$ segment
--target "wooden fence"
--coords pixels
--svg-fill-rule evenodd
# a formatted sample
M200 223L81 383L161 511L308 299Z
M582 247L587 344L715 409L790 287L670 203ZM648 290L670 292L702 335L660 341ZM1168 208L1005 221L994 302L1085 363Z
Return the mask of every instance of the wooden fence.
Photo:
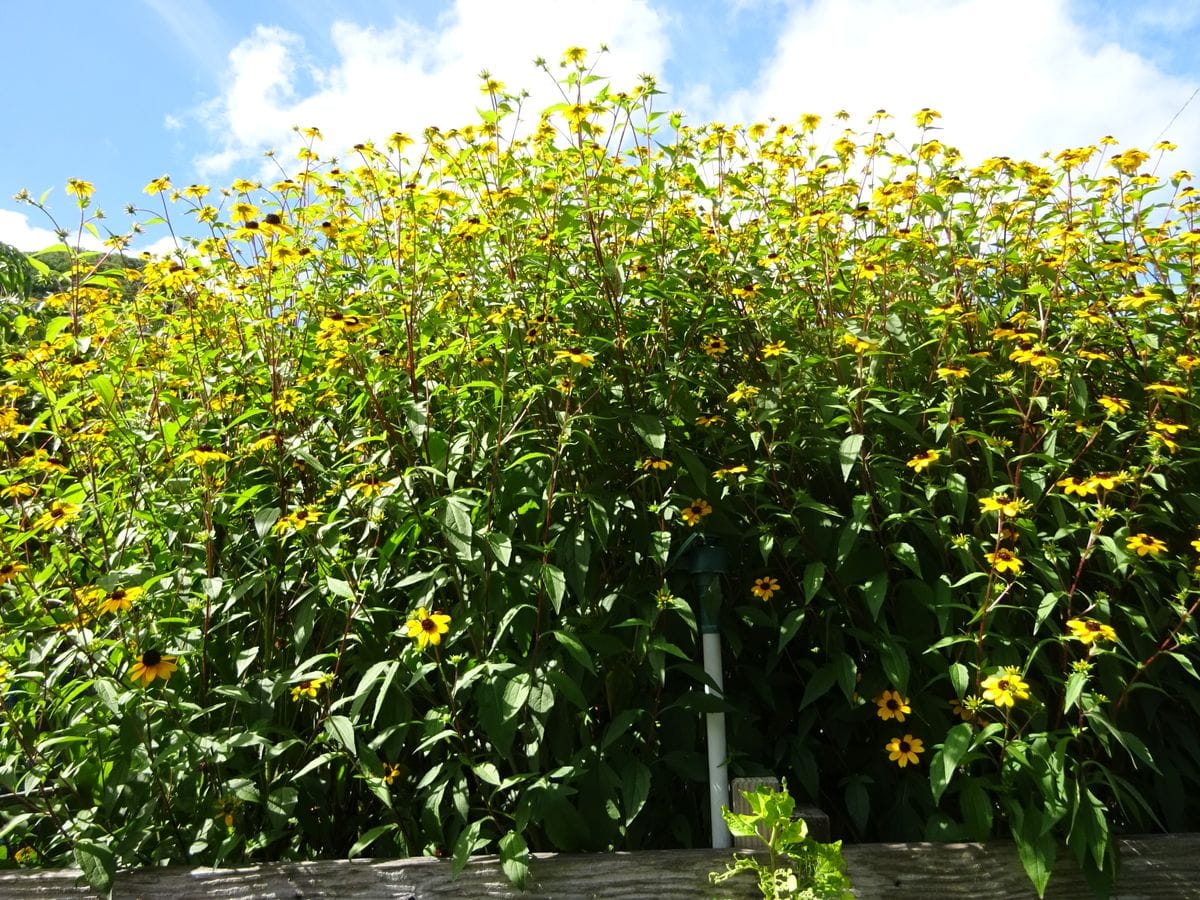
M752 898L758 895L750 875L715 887L708 884L707 873L722 869L730 854L712 849L603 854L535 854L529 887L523 894L506 883L495 857L474 857L457 879L452 877L450 861L429 858L266 864L237 869L171 868L142 869L118 875L113 897L180 900L192 898L281 898L292 900L315 898L365 898L371 900L428 900L435 898L504 898L508 900L552 900L592 898L619 900L694 900L698 898ZM847 844L845 854L856 897L884 900L1016 900L1034 896L1011 844L921 844ZM1121 875L1115 896L1124 900L1183 900L1200 897L1200 834L1129 838L1121 841ZM0 900L88 897L95 895L80 883L78 870L0 871ZM1094 896L1070 859L1060 859L1046 896L1058 900L1085 900Z

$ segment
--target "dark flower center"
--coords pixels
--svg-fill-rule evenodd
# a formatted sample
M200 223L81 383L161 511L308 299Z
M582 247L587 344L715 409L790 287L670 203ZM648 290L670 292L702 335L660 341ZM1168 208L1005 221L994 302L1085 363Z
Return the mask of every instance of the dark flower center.
M431 618L427 618L421 621L421 628L426 632L436 632L437 628L436 623Z
M1093 632L1097 632L1101 631L1102 627L1099 622L1092 622L1090 621L1085 623L1085 628L1089 631Z
M887 708L892 711L899 709L900 705L897 700L893 699L889 699L886 704Z
M277 213L269 213L264 218L264 222L267 224L277 226L282 224L282 219Z
M123 600L128 595L124 588L119 588L110 593L110 599L117 601Z
M1006 679L1001 679L997 684L998 689L1003 692L1006 692L1010 690L1010 682Z
M899 745L899 749L902 754L908 754L911 750L911 745L906 741L900 741Z
M149 668L157 667L162 662L162 657L160 652L152 649L145 652L142 656L142 663L144 667Z

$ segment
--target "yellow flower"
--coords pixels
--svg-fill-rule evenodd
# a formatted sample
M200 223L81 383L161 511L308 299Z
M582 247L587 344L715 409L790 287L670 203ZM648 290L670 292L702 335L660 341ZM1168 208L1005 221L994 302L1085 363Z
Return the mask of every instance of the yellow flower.
M386 785L391 785L397 777L401 776L402 770L402 766L397 763L385 763L383 766L383 780Z
M141 682L146 687L158 677L167 682L172 674L178 668L175 662L176 657L163 655L157 650L146 650L139 656L129 672L132 680Z
M435 612L431 613L427 611L425 607L419 607L415 614L406 622L407 636L416 640L418 648L423 650L429 645L437 646L441 643L442 635L448 632L451 619L449 615Z
M707 336L702 346L705 354L711 357L718 357L727 352L728 346L723 338L719 336Z
M1189 430L1189 426L1165 420L1161 420L1153 423L1153 427L1156 431L1170 435L1174 435L1180 432Z
M1100 397L1097 402L1111 415L1118 415L1128 412L1130 406L1127 401L1117 398L1105 395Z
M292 530L301 531L319 518L319 511L313 508L298 510L283 517L275 523L272 529L274 533L279 534Z
M842 336L841 341L848 346L855 352L860 354L875 347L874 343L851 333L847 333Z
M664 471L672 467L673 463L660 457L648 457L643 459L639 462L639 466L643 471L660 470Z
M969 374L969 370L961 366L945 366L937 368L936 373L939 377L949 380L952 379L961 379L966 378Z
M81 200L86 200L90 198L94 192L94 185L81 179L69 178L66 185L66 193L77 197Z
M36 493L36 489L31 485L25 482L16 482L6 486L0 491L0 495L7 499L22 499L32 496Z
M739 402L743 400L751 400L760 392L759 388L749 385L744 382L740 382L735 390L726 396L729 402Z
M104 613L114 613L130 609L133 602L144 592L144 588L135 586L128 588L119 587L108 593L99 604L99 612Z
M171 189L170 177L165 175L152 181L145 186L144 192L152 195L167 191Z
M1022 678L1018 670L1012 667L1008 667L997 674L986 679L982 683L984 699L993 703L999 707L1012 707L1015 701L1029 699L1029 686Z
M28 570L28 566L20 563L8 562L0 565L0 586L11 581L20 573Z
M1146 533L1138 533L1127 538L1127 549L1136 552L1139 557L1143 557L1147 555L1155 556L1167 549L1165 543L1160 540Z
M587 367L591 366L594 357L578 347L570 347L570 348L555 351L555 356L556 360L560 360L565 359L582 366Z
M1090 488L1091 492L1096 492L1097 487L1106 490L1111 490L1125 481L1125 476L1121 474L1114 475L1109 473L1098 473L1098 474L1088 477L1083 484Z
M1015 517L1028 508L1028 503L1021 499L1010 499L1002 494L997 494L990 497L979 499L980 507L983 512L997 511L1006 517Z
M576 46L572 46L567 48L563 55L563 59L565 63L571 63L577 65L581 65L586 59L587 52L584 48Z
M690 526L695 526L706 516L712 513L713 509L703 498L697 498L690 504L681 510L681 515L686 524Z
M1081 481L1077 481L1072 478L1065 478L1055 481L1055 485L1062 488L1062 492L1068 496L1075 494L1080 497L1087 497L1087 494L1096 493L1096 488L1091 479L1085 479Z
M774 593L781 589L778 581L772 577L762 577L757 579L751 589L751 593L764 601L770 600Z
M918 472L922 472L938 461L940 457L940 452L931 449L910 459L905 465L911 468Z
M1158 393L1166 393L1175 396L1181 396L1187 393L1186 388L1172 383L1164 382L1156 382L1147 385L1146 389L1151 392Z
M367 475L350 484L348 490L352 493L367 499L381 493L384 487L388 487L392 486L392 481L381 481L377 476L371 475Z
M1192 354L1183 354L1176 357L1175 361L1175 365L1186 372L1190 372L1198 366L1200 366L1200 357Z
M744 465L734 465L720 468L713 473L713 477L719 480L724 480L730 476L744 474L748 472L748 467Z
M787 349L784 341L776 341L765 345L762 351L763 358L776 357L782 355Z
M327 674L321 673L309 679L303 680L290 689L292 701L297 702L305 697L315 699L323 686L331 682L333 678Z
M56 500L52 502L48 510L44 513L34 522L33 530L38 531L50 529L57 530L62 528L80 516L80 507L74 504Z
M894 738L887 744L885 748L889 755L889 760L897 762L901 769L910 764L915 765L919 763L919 754L924 752L923 742L920 738L915 738L910 734L906 734L901 738Z
M1002 547L993 552L984 554L986 560L996 571L1002 574L1008 572L1015 575L1020 573L1023 563L1012 550Z
M890 690L885 690L874 701L877 705L877 715L885 721L894 718L897 722L903 723L907 714L911 714L910 701L902 696L898 691Z
M206 443L198 445L192 449L181 454L180 459L190 459L195 465L200 466L214 462L226 462L230 460L230 456Z
M711 427L715 425L723 423L724 419L721 415L716 415L700 414L695 420L695 424L702 427Z
M1109 625L1089 619L1083 620L1073 619L1067 621L1067 627L1073 632L1072 637L1087 645L1099 640L1117 641L1116 631Z
M917 127L924 129L929 127L935 119L941 118L941 113L926 107L918 111L913 117Z

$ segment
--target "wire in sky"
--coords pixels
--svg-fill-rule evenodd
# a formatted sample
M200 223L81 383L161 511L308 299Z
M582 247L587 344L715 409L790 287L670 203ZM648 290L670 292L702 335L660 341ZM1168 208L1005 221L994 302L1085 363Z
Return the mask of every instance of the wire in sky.
M1156 138L1154 143L1158 143L1170 128L1196 96L1200 93L1200 87L1197 87L1190 97L1176 113Z

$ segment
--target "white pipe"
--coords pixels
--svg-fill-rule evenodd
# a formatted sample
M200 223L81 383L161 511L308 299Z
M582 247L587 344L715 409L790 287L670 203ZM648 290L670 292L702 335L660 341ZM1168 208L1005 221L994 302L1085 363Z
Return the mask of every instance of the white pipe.
M728 770L725 765L726 752L726 731L725 714L721 712L711 712L706 715L707 744L712 845L714 849L728 849L732 844L730 832L721 814L722 807L729 804ZM716 686L716 690L707 684L705 690L707 694L723 698L723 675L720 640L717 633L702 633L702 643L704 671Z

